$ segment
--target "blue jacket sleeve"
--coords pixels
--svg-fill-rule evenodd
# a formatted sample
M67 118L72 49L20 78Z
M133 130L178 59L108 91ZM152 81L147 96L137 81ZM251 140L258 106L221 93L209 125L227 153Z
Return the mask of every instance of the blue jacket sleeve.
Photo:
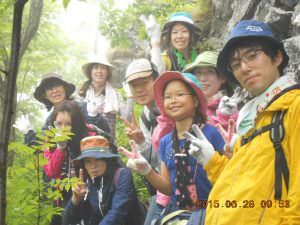
M117 225L122 224L129 212L130 206L133 201L132 200L134 199L135 195L134 185L131 171L129 169L125 168L121 171L119 181L116 188L112 201L112 206L105 216L98 225Z

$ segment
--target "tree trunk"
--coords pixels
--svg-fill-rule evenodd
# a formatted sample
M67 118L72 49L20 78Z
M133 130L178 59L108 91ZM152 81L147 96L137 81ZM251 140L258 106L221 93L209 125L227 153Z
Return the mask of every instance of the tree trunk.
M40 20L42 12L44 0L31 0L30 3L30 8L28 17L25 29L22 32L21 37L21 41L20 45L21 45L19 53L19 58L18 63L20 64L23 56L27 48L37 31L40 23ZM3 54L4 52L3 58L3 62L4 68L0 68L1 72L5 74L5 76L0 76L0 110L3 111L3 110L6 106L4 103L5 89L7 86L7 79L8 64L9 66L8 60L9 56L8 49L5 45L5 43L1 44L1 43L0 49L1 47ZM2 114L0 114L0 122L2 122ZM14 109L15 112L16 105L14 105L13 109ZM17 1L20 2L22 1Z
M10 133L11 123L12 114L14 113L13 104L15 93L16 82L18 70L19 62L20 42L22 19L23 9L25 4L28 0L19 0L15 2L14 9L13 26L12 37L11 52L10 59L7 76L6 75L7 81L5 91L5 97L4 102L5 106L3 111L3 115L1 127L0 144L0 199L0 224L6 225L6 187L7 159L8 145Z

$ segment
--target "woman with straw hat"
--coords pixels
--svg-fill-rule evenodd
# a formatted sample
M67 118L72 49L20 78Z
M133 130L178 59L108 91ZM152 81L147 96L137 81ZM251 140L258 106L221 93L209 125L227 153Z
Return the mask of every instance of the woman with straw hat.
M94 57L82 66L82 70L84 74L88 79L88 80L84 82L79 92L79 95L84 98L85 105L84 108L88 115L88 120L95 120L99 115L103 115L107 120L110 127L111 132L113 139L115 136L115 132L116 114L121 111L120 109L124 107L124 103L121 97L117 91L113 88L110 82L112 75L112 70L114 66L105 60L100 59L98 56L92 56Z

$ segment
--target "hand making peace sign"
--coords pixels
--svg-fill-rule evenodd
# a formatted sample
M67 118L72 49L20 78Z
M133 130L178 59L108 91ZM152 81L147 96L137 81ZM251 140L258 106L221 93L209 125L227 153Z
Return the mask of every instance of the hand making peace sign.
M141 174L142 175L147 175L152 169L151 165L147 162L147 161L139 152L136 145L135 141L131 140L130 139L130 144L132 151L132 152L129 151L123 147L119 147L118 150L118 151L129 159L127 163L127 167Z
M131 118L131 121L126 120L125 118L121 118L121 119L125 124L126 125L125 132L129 139L134 140L137 144L141 144L145 141L144 136L139 126L136 121L134 113L132 113L130 114Z
M217 124L218 131L219 131L223 138L225 142L224 152L225 154L228 158L232 158L233 154L233 149L232 149L235 141L237 137L238 136L234 133L235 127L235 125L234 120L230 119L228 122L228 128L226 132L224 128L223 128L221 124Z
M191 142L190 146L189 147L189 154L196 158L199 163L203 165L205 165L211 158L214 154L215 153L214 148L211 143L210 143L202 132L200 128L197 124L193 124L192 127L193 132L194 130L195 135L194 135L189 132L185 131L183 134L184 137Z
M79 175L80 181L77 185L76 188L72 189L73 194L72 195L72 202L74 205L78 205L86 196L88 192L88 187L86 183L84 182L83 169L80 169Z

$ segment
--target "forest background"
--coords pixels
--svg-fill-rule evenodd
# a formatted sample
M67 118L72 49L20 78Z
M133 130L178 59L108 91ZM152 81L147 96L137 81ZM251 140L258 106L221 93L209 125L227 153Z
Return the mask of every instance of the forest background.
M63 75L64 79L74 83L78 87L85 80L81 70L81 65L86 62L91 53L103 53L116 67L113 76L113 85L123 93L121 86L126 67L134 58L149 57L149 42L143 25L139 18L142 14L146 15L153 14L162 27L172 12L181 11L187 11L191 13L195 21L202 31L198 46L199 51L211 49L219 49L227 33L239 19L258 19L268 22L272 27L277 37L283 39L291 59L287 72L292 74L299 80L300 68L300 4L299 0L267 0L263 1L253 0L210 0L151 0L145 1L141 0L129 1L127 8L120 8L114 0L61 0L30 0L25 4L22 28L19 70L18 74L16 98L14 109L13 120L23 115L28 115L31 123L37 130L41 127L45 117L45 112L42 105L33 99L33 93L41 78L42 74L55 71ZM41 154L33 154L38 151L22 145L23 135L12 128L8 159L6 225L47 224L54 213L59 213L60 209L53 209L50 199L59 197L59 193L43 187L41 168L45 162ZM84 4L92 4L100 10L94 29L90 24L83 22L79 25L96 31L95 35L102 34L106 39L99 40L93 44L75 41L66 34L67 28L62 26L61 12L76 2ZM8 69L11 52L11 40L14 0L0 0L0 107L1 113L5 107L4 100L7 80L5 73ZM118 120L117 137L118 145L128 146L128 140L123 131L123 124ZM135 184L141 198L145 201L149 197L139 177L135 174ZM60 184L68 188L77 180L67 180ZM107 50L107 40L111 44ZM137 116L140 109L136 106ZM0 123L3 117L0 113Z

